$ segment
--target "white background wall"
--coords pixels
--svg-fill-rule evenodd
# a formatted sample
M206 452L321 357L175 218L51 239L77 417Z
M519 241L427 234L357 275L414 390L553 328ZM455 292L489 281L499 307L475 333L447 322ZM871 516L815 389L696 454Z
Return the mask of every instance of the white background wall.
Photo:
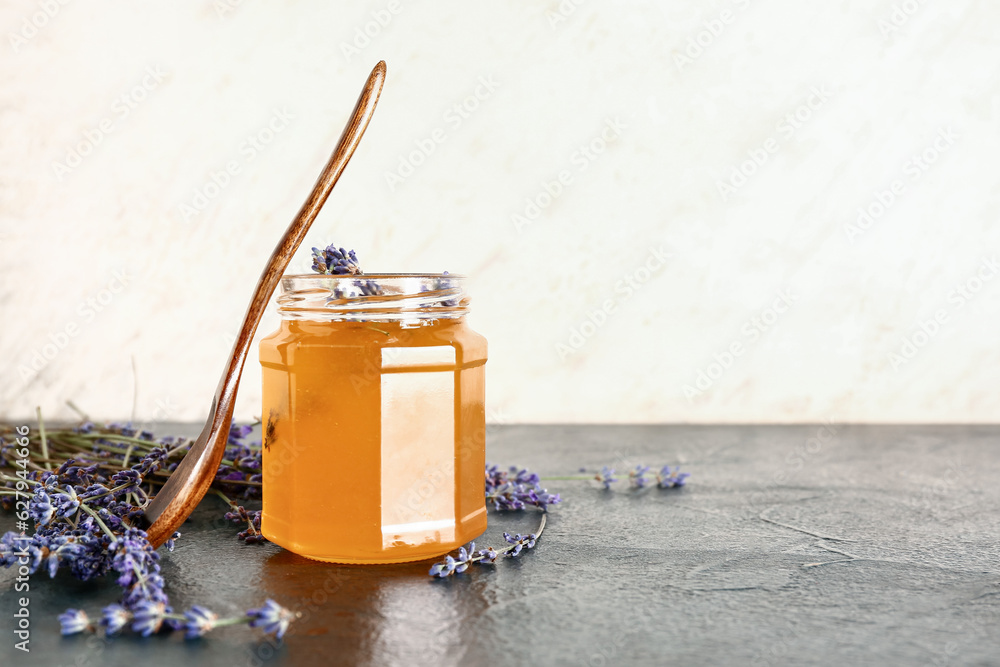
M306 241L309 246L336 242L356 249L367 271L457 271L472 275L473 325L490 339L488 389L491 419L501 421L689 422L913 421L988 422L998 419L1000 280L996 279L1000 94L1000 7L984 0L695 1L433 2L226 1L140 2L8 0L0 6L0 360L0 417L20 420L40 405L51 418L74 416L63 404L69 398L96 418L129 418L140 420L202 420L258 272L326 160L371 66L384 57L389 73L382 100L362 145ZM243 379L238 418L260 413L256 351ZM212 175L233 162L240 170L223 188L212 188ZM420 164L400 182L389 178L411 154ZM563 173L562 192L547 200L544 185ZM292 266L307 271L308 246ZM859 207L876 214L858 225Z

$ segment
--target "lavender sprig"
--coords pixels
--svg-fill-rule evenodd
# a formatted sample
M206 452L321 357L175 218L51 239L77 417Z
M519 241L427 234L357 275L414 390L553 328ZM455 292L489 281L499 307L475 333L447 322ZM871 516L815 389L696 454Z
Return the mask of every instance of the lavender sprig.
M261 516L262 512L260 510L250 513L242 506L236 504L220 491L215 491L232 509L232 511L225 513L224 518L233 522L247 525L247 529L242 531L237 534L238 539L249 544L266 542L267 540L261 533Z
M526 535L503 533L504 538L508 542L508 546L498 550L491 547L484 549L476 550L474 541L460 548L456 556L447 555L444 561L434 564L428 572L431 577L443 579L455 574L463 573L470 564L494 564L500 555L505 555L512 558L519 556L524 549L533 549L544 530L546 522L546 515L542 513L538 532Z
M279 641L283 638L290 624L301 615L279 605L271 599L267 599L262 607L248 610L244 615L225 618L200 605L194 605L182 614L172 613L169 607L160 602L144 602L131 611L117 604L110 605L104 608L100 625L108 636L119 633L131 623L131 630L144 637L157 633L164 629L184 630L186 639L196 639L217 628L240 624L260 628L266 635L274 635ZM97 631L84 611L71 609L59 616L62 635Z
M170 437L156 441L151 433L115 423L101 429L88 422L70 431L46 431L40 422L37 437L48 443L40 457L30 447L27 466L21 462L17 476L0 473L0 501L9 509L18 496L29 495L28 513L36 527L32 535L10 531L0 537L0 565L10 567L27 559L30 574L44 566L52 578L63 566L79 579L88 580L113 571L123 592L120 602L104 608L98 625L110 636L128 627L145 637L165 629L184 629L188 637L200 636L213 628L238 623L254 625L262 613L279 616L264 631L282 636L295 615L272 602L241 617L220 620L213 612L196 605L182 615L172 613L159 565L159 558L144 531L135 526L154 492L152 479L175 453L183 454L190 443ZM245 481L250 489L254 475L259 476L260 448L244 442L252 428L233 426L222 467L226 487ZM70 608L58 618L64 635L96 630L85 611ZM247 541L262 541L259 512L252 515L232 501L249 525L240 536ZM12 458L4 440L5 427L0 427L0 456L4 465L26 459L21 453ZM168 550L181 534L175 532L167 543ZM54 472L52 464L65 458ZM174 466L167 466L167 477Z
M313 263L312 270L319 274L334 275L356 275L362 273L359 263L354 250L347 251L343 248L338 248L332 244L323 249L312 248Z
M522 510L529 506L535 506L545 511L549 505L561 502L560 494L551 494L539 485L540 479L537 474L512 466L506 471L500 470L498 466L487 464L485 474L485 495L488 503L492 503L496 511L513 510Z
M685 485L690 474L686 472L680 472L680 466L665 465L655 473L656 486L662 489L681 487ZM605 465L597 472L591 475L547 476L545 480L584 480L593 479L600 483L606 490L611 490L612 484L620 480L615 475L615 469ZM640 464L635 466L628 471L629 486L636 490L650 488L652 480L650 476L652 467ZM586 472L586 468L580 468L581 473Z

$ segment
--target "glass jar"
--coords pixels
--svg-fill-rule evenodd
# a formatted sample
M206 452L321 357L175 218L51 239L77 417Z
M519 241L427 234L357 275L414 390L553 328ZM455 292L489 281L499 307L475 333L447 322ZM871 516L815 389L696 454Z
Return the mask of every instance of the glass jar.
M469 303L462 276L443 274L372 274L340 276L316 274L284 276L279 298L280 328L260 342L263 389L263 490L262 533L271 541L307 558L339 563L388 563L412 561L444 555L483 533L487 523L484 493L486 340L466 325Z

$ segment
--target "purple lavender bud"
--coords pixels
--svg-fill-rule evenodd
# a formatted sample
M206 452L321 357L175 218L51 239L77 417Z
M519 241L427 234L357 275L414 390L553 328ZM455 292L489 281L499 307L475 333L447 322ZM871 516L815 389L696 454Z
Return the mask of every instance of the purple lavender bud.
M99 624L105 628L105 632L109 635L118 633L128 623L132 616L125 608L118 604L110 604L102 610L102 618Z
M79 633L91 628L88 616L83 610L68 609L62 614L58 618L61 628L61 634L68 635Z
M453 574L456 568L458 562L450 555L445 557L445 561L434 564L431 568L429 573L431 577L445 578Z
M666 464L657 474L658 487L663 488L670 488L684 486L690 474L685 472L683 473L679 472L680 466L672 467Z
M43 487L39 486L32 497L29 501L28 510L31 517L35 522L37 526L45 526L51 521L56 511L55 507L51 503L51 499Z
M523 535L517 534L513 536L506 532L502 535L508 543L514 545L512 549L506 553L508 557L516 557L521 553L523 549L529 549L534 548L536 542L537 536L534 534Z
M117 422L113 422L107 425L108 430L116 432L126 437L132 437L136 435L136 431L132 426L131 422L125 423Z
M115 498L124 496L128 493L136 490L142 482L142 478L136 470L130 469L120 471L114 474L111 479L112 485L116 487L123 487L113 492Z
M455 559L456 565L454 570L456 574L464 572L468 567L472 561L472 557L475 549L475 543L471 542L467 548L463 546L459 549L459 553L457 559Z
M632 470L629 471L629 476L630 484L638 488L644 488L649 480L644 476L649 473L650 467L646 466L640 464L635 466Z
M76 514L80 506L80 502L75 489L72 486L66 485L66 493L60 493L54 494L51 498L53 504L55 508L55 518L71 518Z
M230 445L243 445L242 441L252 433L253 427L249 425L244 425L240 426L233 424L230 429L228 441Z
M133 614L134 620L132 626L132 630L146 637L158 631L161 627L165 616L168 612L166 605L162 602L147 601L138 602L133 608Z
M268 634L274 634L278 641L282 639L290 623L295 619L296 614L278 604L271 599L267 599L261 608L248 610L246 613L251 619L249 623L250 627L258 627Z
M362 273L354 250L347 251L332 244L322 250L316 247L312 248L313 263L312 269L315 273L330 275L354 275Z
M212 612L206 608L198 605L194 605L184 613L185 619L183 627L186 630L185 639L192 639L200 637L214 628L218 615Z
M618 481L613 476L615 472L613 468L605 466L595 475L595 479L603 484L605 489L610 489L611 483Z
M514 545L513 549L506 554L510 557L514 557L518 556L524 546L521 542L521 537L519 534L513 536L504 531L503 535L504 539L509 543Z
M491 547L489 548L478 551L476 555L480 557L479 564L495 564L499 554Z

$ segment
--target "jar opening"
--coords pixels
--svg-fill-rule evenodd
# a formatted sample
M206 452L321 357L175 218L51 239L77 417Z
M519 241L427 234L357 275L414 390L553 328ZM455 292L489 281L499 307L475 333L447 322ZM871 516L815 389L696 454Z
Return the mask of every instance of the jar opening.
M381 274L333 275L313 274L284 276L281 281L282 293L277 299L279 312L284 319L326 321L397 321L424 324L437 319L453 319L463 317L468 311L470 301L464 290L465 276L446 274Z

